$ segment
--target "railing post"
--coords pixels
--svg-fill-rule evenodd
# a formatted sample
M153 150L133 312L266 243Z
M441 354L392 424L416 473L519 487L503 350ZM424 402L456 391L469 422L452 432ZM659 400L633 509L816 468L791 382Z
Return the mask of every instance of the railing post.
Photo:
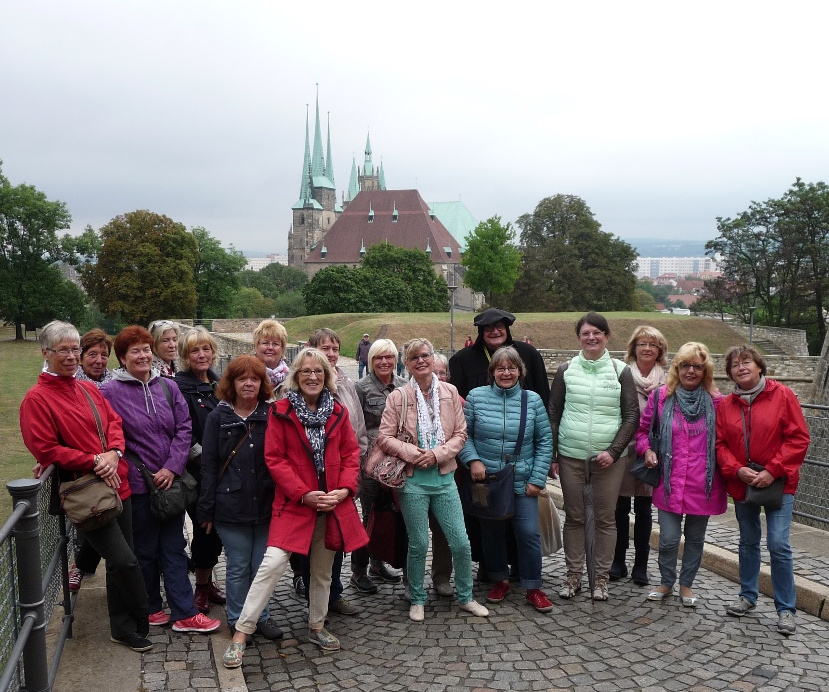
M18 590L21 619L33 618L34 626L23 651L24 673L24 681L23 685L28 692L43 692L49 690L48 662L47 657L45 604L41 578L40 523L37 498L41 485L40 481L35 479L10 480L6 485L15 506L25 502L29 510L22 517L13 531L18 575Z

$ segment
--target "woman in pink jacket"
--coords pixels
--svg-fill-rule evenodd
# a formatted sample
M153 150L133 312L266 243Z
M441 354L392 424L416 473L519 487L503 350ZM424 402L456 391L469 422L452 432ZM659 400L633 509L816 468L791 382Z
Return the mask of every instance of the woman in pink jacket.
M721 397L713 382L713 363L706 345L690 341L680 348L671 363L666 385L658 388L650 398L641 419L636 438L637 454L644 455L646 464L651 467L660 465L662 473L660 482L653 491L653 503L658 507L660 532L658 562L661 575L661 585L649 593L648 600L661 601L672 595L676 579L676 567L683 520L685 541L682 566L679 578L679 595L683 606L696 607L698 600L691 588L701 562L706 529L710 515L724 514L727 504L725 485L716 462L715 444L716 434L715 412ZM654 401L658 395L659 434L657 450L650 449L648 434L654 414Z

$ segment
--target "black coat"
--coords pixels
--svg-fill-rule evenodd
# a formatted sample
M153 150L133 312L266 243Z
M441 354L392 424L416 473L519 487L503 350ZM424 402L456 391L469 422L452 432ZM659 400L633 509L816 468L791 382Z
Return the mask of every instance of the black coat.
M268 404L260 403L255 411L244 421L235 413L229 404L222 402L207 418L202 446L201 488L197 511L198 520L251 526L269 523L274 495L274 483L265 463L264 452L266 426L268 421ZM254 426L251 434L241 445L225 471L221 471L227 460L251 425Z
M209 369L208 376L210 383L206 383L195 377L191 371L177 371L175 381L187 402L192 422L192 444L197 443L201 444L203 438L205 425L208 415L215 409L219 402L214 392L213 385L219 378L213 371Z
M458 390L461 397L466 398L473 388L488 385L488 374L489 360L486 355L482 328L479 328L478 338L472 346L464 348L453 355L449 362L450 381ZM515 348L525 365L526 369L524 388L538 393L546 408L549 404L550 392L549 380L543 358L536 348L530 344L513 341L509 328L507 328L507 338L504 345Z

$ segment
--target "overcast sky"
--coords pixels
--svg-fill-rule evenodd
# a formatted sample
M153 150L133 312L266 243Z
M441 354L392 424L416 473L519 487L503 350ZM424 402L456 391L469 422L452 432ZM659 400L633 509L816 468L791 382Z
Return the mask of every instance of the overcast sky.
M361 165L366 134L370 130L375 163L383 162L389 189L417 188L428 202L461 199L479 221L496 214L511 222L551 194L568 193L584 198L606 230L624 238L710 239L716 235L716 217L737 215L752 201L781 196L798 176L809 182L829 181L829 96L826 53L829 4L819 1L617 2L466 2L327 2L168 0L115 1L3 0L0 16L0 160L12 184L26 182L68 205L76 232L138 208L163 213L188 226L203 226L225 243L258 253L285 251L292 206L299 194L307 103L313 108L317 82L323 121L329 112L338 199L347 185L353 155Z

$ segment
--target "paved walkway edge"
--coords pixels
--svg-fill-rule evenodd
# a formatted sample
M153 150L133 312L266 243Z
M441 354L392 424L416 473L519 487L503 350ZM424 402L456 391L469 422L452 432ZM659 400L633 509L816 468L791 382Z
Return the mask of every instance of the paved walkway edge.
M241 667L233 669L226 668L222 663L223 656L231 641L231 637L217 632L212 634L210 639L212 648L213 659L217 674L220 692L247 692L247 688Z

